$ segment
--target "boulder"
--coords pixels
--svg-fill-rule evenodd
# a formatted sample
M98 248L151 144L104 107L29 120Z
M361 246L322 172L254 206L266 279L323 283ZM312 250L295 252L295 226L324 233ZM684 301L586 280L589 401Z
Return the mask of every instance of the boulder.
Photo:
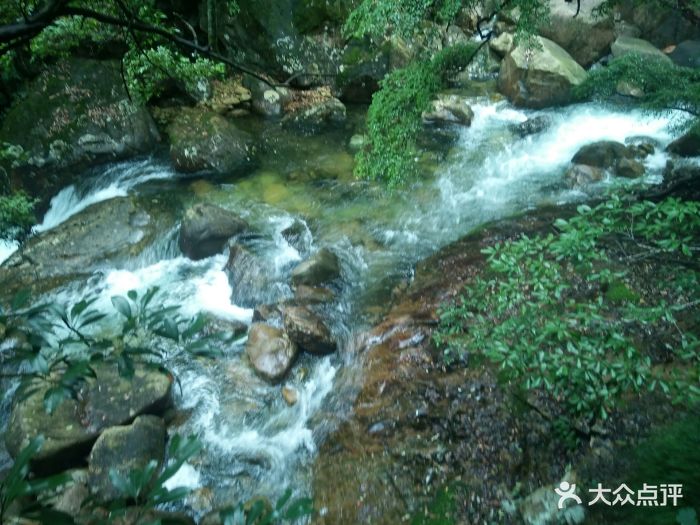
M123 496L112 483L110 479L110 470L114 469L123 476L127 475L132 469L144 469L151 460L155 460L159 465L163 462L165 450L166 436L166 430L163 420L155 416L147 415L137 417L131 425L110 427L103 432L95 443L88 459L89 486L92 493L98 501L106 502L111 501Z
M550 4L550 19L538 29L540 35L553 41L569 53L575 61L586 69L603 57L609 54L611 45L615 38L615 26L612 14L610 13L601 17L596 14L595 9L601 4L601 0L596 0L578 3L553 0Z
M504 32L500 34L495 38L492 38L489 42L489 46L499 57L503 57L510 53L514 47L514 37L512 33Z
M12 144L18 152L13 162L0 158L0 173L3 167L17 188L23 188L33 195L47 198L61 187L72 183L80 167L90 163L127 158L151 150L160 139L154 122L147 110L131 101L124 87L119 62L78 59L73 58L50 66L33 81L22 97L17 97L15 103L6 113L0 127L0 141Z
M422 113L422 120L424 124L433 125L458 124L468 126L471 124L474 114L465 97L452 94L439 94L437 99L431 101L429 109Z
M56 227L32 237L16 252L0 266L0 296L9 297L22 288L29 288L35 295L75 279L87 277L99 269L118 267L126 261L138 255L157 240L161 232L173 223L172 212L156 199L129 197L117 198L95 204L83 210Z
M631 149L621 143L613 141L599 141L584 146L575 154L571 161L574 164L583 164L604 169L614 169L620 159L634 159L634 153Z
M230 248L229 258L224 268L232 289L232 301L239 306L250 308L260 304L273 303L280 299L272 280L273 276L266 261L253 253L241 244L235 243Z
M305 223L300 220L295 220L292 224L281 231L282 236L288 244L300 253L306 252L309 248L311 241L311 234Z
M282 396L285 401L287 405L292 406L296 404L298 400L298 391L294 388L288 386L284 386L281 391Z
M196 260L206 258L221 252L229 239L250 229L248 223L235 214L218 206L206 203L199 203L189 208L185 213L180 227L179 246L182 252L191 259Z
M283 319L284 327L290 339L302 349L312 354L323 355L334 352L338 347L333 339L331 332L321 318L307 307L303 306L292 306L284 309L283 314Z
M678 66L694 68L700 68L700 40L687 40L678 44L668 56Z
M645 171L644 165L640 161L633 159L623 158L618 161L615 171L616 175L627 178L636 178L640 177L644 175Z
M307 134L318 133L332 127L336 127L344 123L346 119L346 108L340 100L334 97L328 87L322 87L317 89L296 94L295 98L286 106L286 113L282 120L283 126L297 130Z
M288 96L287 90L283 88L276 88L268 84L261 80L250 75L244 75L243 80L244 85L250 90L253 110L259 114L266 117L278 117L282 115L284 102Z
M532 117L520 123L511 125L509 128L514 134L522 138L539 133L547 129L551 124L551 119L547 116L538 116Z
M253 323L250 329L245 349L251 363L258 374L269 381L274 382L280 381L290 369L298 351L296 346L283 330L261 323Z
M667 151L683 157L696 157L700 156L700 126L696 126L667 146Z
M317 287L302 285L296 286L294 298L295 302L299 304L305 304L324 303L333 301L335 299L335 295L332 290L324 287Z
M572 164L566 172L564 176L566 180L573 189L581 189L593 183L601 181L604 176L604 170L600 168L581 164Z
M170 151L171 159L177 170L187 173L202 171L209 171L219 174L228 175L238 172L251 165L255 154L252 137L247 133L238 129L234 124L214 111L195 108L183 108L166 129L171 142Z
M638 28L638 33L631 36L637 36L647 40L660 49L688 40L695 40L700 39L700 27L680 10L669 4L652 2L638 2L634 0L623 0L617 4L615 9L617 13L616 17L620 18L624 22ZM696 16L699 14L696 8Z
M317 286L332 282L341 277L340 263L336 254L327 248L322 248L306 260L294 268L291 274L291 279L294 286L304 285L311 286Z
M116 365L104 363L95 365L96 379L90 381L83 389L80 402L71 399L63 401L50 415L46 413L43 406L43 397L48 388L46 384L37 385L38 389L28 397L15 400L11 413L5 440L8 452L14 457L35 437L41 434L45 439L43 447L34 459L34 469L40 472L57 472L81 464L99 435L108 427L129 423L136 417L143 414L162 415L171 404L172 377L152 368L137 367L131 380L120 376Z
M541 49L528 49L524 44L515 48L502 60L498 81L498 88L514 105L536 108L565 104L571 101L571 89L584 81L586 77L586 71L572 59L564 49L546 38L537 37Z
M642 39L625 36L620 36L611 44L611 51L614 58L616 58L631 54L635 54L640 55L645 58L653 59L671 63L671 59L660 50L648 41Z

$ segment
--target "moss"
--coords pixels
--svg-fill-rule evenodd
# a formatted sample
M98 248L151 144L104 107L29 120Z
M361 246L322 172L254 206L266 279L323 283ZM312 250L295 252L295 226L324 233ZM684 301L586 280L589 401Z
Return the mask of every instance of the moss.
M607 299L615 303L638 302L640 297L634 291L630 290L624 282L620 281L616 281L611 283L606 293Z

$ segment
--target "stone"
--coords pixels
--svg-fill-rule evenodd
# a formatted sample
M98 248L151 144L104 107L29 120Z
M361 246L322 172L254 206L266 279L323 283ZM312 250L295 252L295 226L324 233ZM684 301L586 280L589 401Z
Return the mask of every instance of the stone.
M306 252L309 248L311 241L311 234L305 223L300 220L295 220L292 224L281 231L281 234L283 238L289 245L300 253Z
M348 147L351 151L355 152L359 151L363 149L367 143L367 139L366 135L360 134L354 134L350 139Z
M700 156L700 126L695 127L680 137L669 144L667 148L667 151L683 157L696 157Z
M678 66L694 68L700 68L700 40L687 40L678 44L672 52L668 56Z
M514 47L514 37L512 33L504 32L489 41L489 46L498 56L503 57L510 53Z
M620 80L616 85L616 91L618 95L625 96L635 98L642 98L644 95L644 91L637 85L632 81Z
M343 103L338 99L330 95L330 91L319 88L321 94L317 100L314 96L310 101L305 101L298 106L292 106L285 115L282 120L283 126L297 130L307 134L315 134L333 127L337 127L345 122L346 118L346 109Z
M17 184L31 195L48 198L61 188L75 181L81 167L94 163L122 159L151 151L160 139L155 123L147 110L131 101L124 86L118 61L104 61L70 58L49 66L26 89L24 96L17 97L5 115L0 126L0 141L13 145L21 154L14 162L0 158L0 172L4 169Z
M585 2L560 2L555 0L550 2L550 21L539 28L540 35L551 40L567 51L576 62L585 68L589 67L600 59L609 54L611 45L615 38L615 26L612 14L608 14L601 17L596 14L595 9L601 4L601 0L593 0Z
M581 189L593 183L601 181L604 176L604 170L600 168L581 164L573 164L566 172L564 176L571 187L577 189Z
M611 46L611 51L614 58L621 57L630 54L635 54L640 55L646 58L654 59L669 63L672 62L670 58L648 41L642 39L623 36L619 36Z
M303 285L296 286L294 299L296 303L303 304L314 304L330 302L335 299L335 295L333 291L324 287L318 287Z
M165 452L166 436L165 424L161 418L155 416L147 415L137 417L131 425L110 427L103 432L95 443L88 459L89 486L92 493L98 501L105 502L115 500L122 495L112 483L110 479L110 470L115 469L120 475L125 476L133 469L144 469L151 460L155 460L158 465L162 464Z
M38 385L38 390L25 399L15 400L5 438L8 452L14 457L35 437L41 434L45 439L43 447L33 460L33 467L37 472L54 473L81 464L99 435L108 427L129 423L136 417L143 414L162 415L172 402L171 395L172 377L154 369L137 366L131 380L120 376L115 364L95 364L94 368L97 377L86 385L81 393L81 403L71 399L62 402L52 414L46 414L43 405L43 397L48 385Z
M439 94L437 99L431 101L430 108L422 113L422 120L424 124L434 125L457 124L467 126L471 124L474 114L465 97L451 94Z
M235 242L230 248L229 257L224 269L232 289L232 300L234 304L247 308L251 308L261 303L271 303L278 299L272 281L272 276L267 267L266 261L256 255L244 246Z
M278 382L285 376L291 367L298 351L296 346L283 330L261 323L253 323L250 329L245 349L248 357L256 372L265 379L272 382Z
M292 406L296 404L298 400L298 391L294 388L288 386L284 386L281 390L281 394L283 398L287 405Z
M323 355L331 353L337 349L337 345L333 339L330 331L320 316L319 316L307 307L303 306L293 306L284 308L283 313L283 321L285 330L292 341L303 350L316 355Z
M520 123L512 125L509 128L512 132L522 138L543 132L551 125L551 119L545 116L534 116Z
M207 171L222 175L229 175L239 173L252 165L256 152L251 135L238 129L234 124L214 111L198 108L182 108L167 129L167 133L170 139L170 157L177 171L188 173Z
M253 323L258 322L264 322L269 324L282 325L282 313L278 304L263 304L255 307L253 312L252 321Z
M607 169L615 168L619 160L624 159L633 159L634 155L633 151L623 144L615 141L599 141L584 146L575 154L571 161L574 164L583 164L600 168Z
M311 286L316 286L329 283L340 278L341 275L340 262L337 255L328 248L322 248L306 260L301 263L292 270L291 279L294 286L304 285Z
M517 106L540 108L565 104L571 101L571 89L580 84L586 79L586 72L566 51L552 41L542 37L537 37L541 49L529 49L524 46L519 46L512 50L502 61L498 79L498 88L511 102Z
M130 196L116 198L94 204L76 214L54 228L31 237L0 268L0 296L10 297L20 289L27 288L35 295L76 279L86 278L99 269L117 267L124 262L140 254L157 240L164 229L169 228L174 221L172 212L157 200Z
M73 469L65 473L70 476L70 482L57 488L55 493L49 494L47 504L54 510L74 516L78 515L84 503L90 495L88 483L88 473L87 469Z
M249 229L248 223L234 213L215 205L204 203L198 203L186 210L180 227L179 246L182 252L191 259L196 260L206 258L221 252L229 239L245 232Z
M638 178L644 175L645 171L644 165L638 160L632 159L623 158L618 161L615 171L616 175L627 178Z

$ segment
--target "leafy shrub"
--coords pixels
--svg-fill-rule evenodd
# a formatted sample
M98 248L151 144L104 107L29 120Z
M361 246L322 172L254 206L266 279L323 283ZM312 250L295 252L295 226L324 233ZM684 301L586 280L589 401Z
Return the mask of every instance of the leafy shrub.
M624 396L646 389L658 389L678 401L692 402L700 397L700 343L693 332L684 330L678 316L698 311L700 288L697 261L700 231L700 204L669 199L657 204L650 202L627 203L616 197L592 209L580 205L578 215L569 220L556 220L558 233L509 241L483 250L488 257L487 273L466 287L459 301L440 310L440 327L433 338L445 349L445 359L455 361L470 353L486 355L503 370L504 376L517 387L544 397L571 422L585 429L606 418ZM640 297L626 290L642 284L632 270L635 265L654 263L656 271L651 290ZM664 353L657 361L677 361L680 365L669 370L652 362L652 354ZM647 349L643 341L652 333L654 349Z
M8 196L0 196L0 239L9 240L21 239L28 233L32 225L36 223L36 218L34 214L34 207L38 201L31 199L25 192L17 192Z
M176 359L179 354L186 352L196 356L213 357L220 354L215 343L223 339L222 334L198 335L206 323L202 314L187 322L177 314L178 306L168 307L156 306L153 302L159 288L151 288L140 297L136 291L129 291L127 296L112 296L112 304L119 317L115 319L93 307L97 298L84 299L69 308L59 304L44 304L30 308L23 308L29 298L28 292L22 292L16 296L9 312L0 311L0 324L14 343L5 349L5 367L13 366L21 380L20 392L26 395L35 387L37 379L50 386L44 396L44 406L50 414L64 399L77 398L86 381L94 379L95 375L92 365L99 362L115 363L122 377L131 378L137 365L161 369L166 358Z
M432 97L443 86L445 77L452 71L469 63L475 52L475 45L460 45L447 48L439 53L431 60L415 62L386 76L381 82L381 90L374 94L367 118L368 145L357 154L355 172L363 178L385 182L391 187L395 187L411 179L416 173L415 158L418 154L416 140L421 130L421 113L427 108Z

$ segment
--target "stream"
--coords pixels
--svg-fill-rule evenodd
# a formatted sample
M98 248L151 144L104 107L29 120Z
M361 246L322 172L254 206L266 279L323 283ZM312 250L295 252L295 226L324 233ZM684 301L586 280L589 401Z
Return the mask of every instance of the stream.
M310 472L317 446L351 410L358 384L358 337L386 307L397 284L410 278L415 263L483 223L537 206L584 200L606 188L639 181L605 180L587 193L570 189L562 178L570 160L581 146L599 140L624 141L644 136L657 146L657 153L647 156L645 182L659 182L667 159L662 149L673 139L674 116L652 116L638 111L614 110L592 103L542 111L518 110L506 103L483 100L473 104L475 116L471 127L460 129L457 141L427 160L437 166L411 187L388 195L382 188L352 177L353 158L347 147L352 128L305 138L267 124L260 132L267 143L258 168L244 179L185 179L170 168L167 159L156 156L91 169L78 186L69 186L56 195L35 233L45 233L93 203L128 194L173 198L185 206L205 200L241 214L258 234L247 247L261 258L264 287L250 291L256 304L272 303L293 297L288 276L296 264L321 247L329 247L341 258L343 285L337 300L324 312L340 350L327 358L302 355L284 383L298 390L298 403L289 407L280 396L280 388L257 378L244 358L245 336L224 348L224 357L215 361L181 358L168 364L180 380L175 392L175 406L182 415L169 431L198 435L204 445L203 454L183 467L169 484L195 489L186 504L198 515L218 506L262 493L274 500L289 486L299 495L310 494ZM99 273L80 286L71 285L51 292L52 298L71 304L90 293L99 295L98 307L110 310L110 296L159 286L162 305L179 305L185 317L205 312L223 320L250 323L253 315L251 304L236 304L237 288L250 283L230 283L223 269L227 253L194 262L182 256L177 246L178 224L173 225L145 252L122 267ZM510 127L539 114L552 122L545 131L521 139ZM303 221L307 234L295 248L280 233L296 221ZM15 247L0 245L0 261L9 256ZM360 110L350 121L361 124Z

